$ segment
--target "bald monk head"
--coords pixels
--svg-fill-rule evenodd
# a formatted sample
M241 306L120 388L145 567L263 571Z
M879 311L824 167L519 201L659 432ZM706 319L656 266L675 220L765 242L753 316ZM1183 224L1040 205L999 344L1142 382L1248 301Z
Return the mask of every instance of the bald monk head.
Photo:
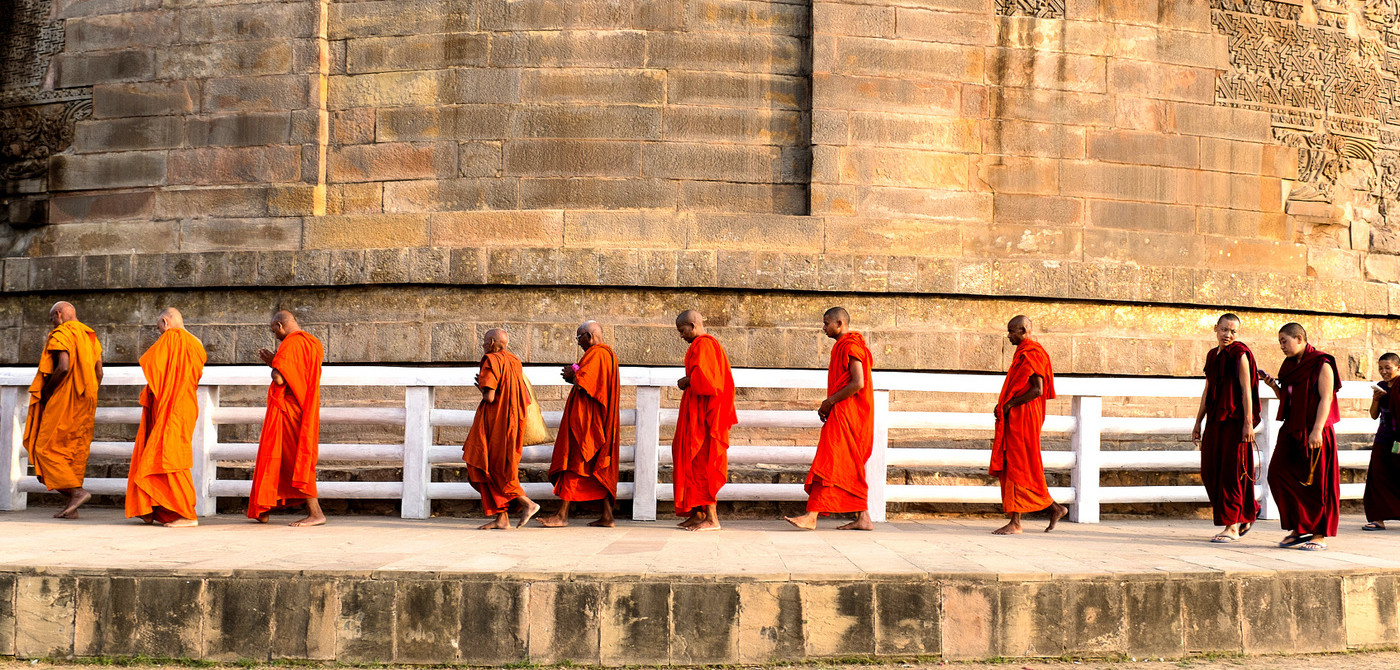
M1214 329L1217 340L1220 347L1226 347L1236 341L1241 321L1239 317L1231 313L1227 313L1220 316Z
M688 343L692 342L698 337L705 334L702 315L697 311L692 309L688 309L679 314L676 318L675 324L681 338Z
M580 348L586 351L592 347L603 342L601 326L595 321L590 320L583 323L579 326L576 332L576 340Z
M1018 345L1032 334L1032 321L1028 316L1022 315L1017 315L1010 320L1007 325L1008 339L1013 345Z
M179 310L173 307L167 307L159 314L156 324L162 334L171 329L183 329L183 319Z
M280 341L289 335L302 330L299 325L294 314L288 310L278 310L274 315L269 325L269 329L276 339Z
M838 306L828 309L823 316L823 331L830 339L838 339L848 331L850 326L850 314L843 308Z
M508 347L508 334L506 330L499 328L492 328L484 333L482 346L484 354L490 354L505 351Z
M62 324L76 319L76 311L73 305L67 302L59 301L51 307L49 314L51 325L56 328Z
M1307 342L1307 333L1303 326L1295 322L1290 322L1280 329L1278 337L1281 351L1289 358L1300 355L1306 350Z

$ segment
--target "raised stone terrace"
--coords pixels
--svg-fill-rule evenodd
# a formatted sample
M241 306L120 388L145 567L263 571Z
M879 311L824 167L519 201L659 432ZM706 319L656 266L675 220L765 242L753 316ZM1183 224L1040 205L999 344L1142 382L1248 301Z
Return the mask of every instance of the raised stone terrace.
M262 527L236 516L211 517L189 530L151 528L123 520L118 510L88 509L77 522L53 521L45 508L0 515L0 652L21 657L143 656L241 660L310 659L354 663L467 663L723 664L880 655L972 659L1011 656L1107 655L1176 656L1199 652L1305 652L1394 645L1400 641L1400 556L1395 533L1362 533L1360 517L1345 517L1328 553L1275 549L1279 531L1268 521L1236 545L1212 545L1210 522L1174 520L1066 524L1048 536L1034 519L1023 537L993 537L994 519L942 519L881 524L873 533L793 531L780 521L731 521L722 533L687 533L662 522L623 522L617 529L475 531L476 520L343 517L322 528Z

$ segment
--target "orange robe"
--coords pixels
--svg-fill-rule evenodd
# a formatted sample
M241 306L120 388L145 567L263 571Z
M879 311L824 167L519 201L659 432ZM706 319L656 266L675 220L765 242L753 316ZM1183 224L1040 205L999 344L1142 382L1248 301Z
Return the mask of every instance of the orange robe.
M39 479L50 490L78 488L83 484L93 433L99 383L96 374L96 367L101 359L102 349L94 330L75 320L70 320L51 331L44 347L35 377L29 388L30 398L23 443ZM56 352L67 352L69 359L69 372L43 405L39 402L41 390L48 377L54 372Z
M140 393L142 413L129 470L125 507L127 518L152 514L157 522L166 523L182 518L194 520L196 497L190 471L192 464L192 436L198 417L197 388L207 356L201 342L184 329L172 328L163 333L139 360L147 384Z
M527 409L532 402L526 384L521 362L512 352L503 351L488 354L481 360L478 387L495 389L495 400L489 404L483 401L478 405L470 431L463 446L463 460L466 464L469 482L481 495L485 515L493 516L507 511L511 500L524 495L519 479L519 462L522 454L524 426L528 416Z
M809 496L807 511L825 514L867 511L867 486L865 466L872 453L874 434L873 416L872 355L862 336L855 332L848 332L838 339L831 353L828 377L828 395L834 394L850 382L850 359L860 360L865 384L856 394L836 404L822 427L816 454L805 481L805 489Z
M574 384L566 403L554 449L549 475L556 496L565 501L577 502L616 498L619 464L620 425L619 418L619 373L616 353L607 344L597 344L587 350L579 362Z
M1040 344L1025 338L1017 348L998 400L990 472L1000 478L1004 510L1008 513L1023 513L1043 510L1053 504L1044 475L1041 453L1040 434L1045 415L1046 400L1055 398L1052 367L1047 353ZM1008 401L1029 389L1032 375L1040 375L1044 384L1044 393L1031 401L1006 411L1004 407Z
M320 341L305 331L297 331L286 336L279 345L271 366L282 376L284 384L273 383L269 386L247 515L255 519L270 511L302 500L317 498L316 478L319 444L320 382L324 350Z
M729 446L729 431L738 421L735 407L736 391L730 364L724 349L713 336L706 334L697 337L691 342L684 359L684 367L690 383L682 395L676 429L672 442L674 503L675 512L681 516L688 516L694 508L714 504L718 492L727 481L727 450Z

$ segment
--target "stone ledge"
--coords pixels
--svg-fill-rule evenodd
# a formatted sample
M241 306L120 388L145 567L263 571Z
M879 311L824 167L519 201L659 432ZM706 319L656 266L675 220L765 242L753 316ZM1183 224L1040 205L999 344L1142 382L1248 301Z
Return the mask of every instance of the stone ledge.
M0 632L0 654L26 658L85 656L136 656L265 662L275 659L329 660L344 663L510 664L572 661L607 665L760 663L852 656L939 656L946 659L1113 654L1173 656L1204 652L1233 653L1319 652L1391 644L1398 638L1394 598L1400 573L1383 570L1313 573L1065 575L904 575L736 577L555 574L491 576L482 574L244 570L234 572L78 571L32 568L0 573L0 630L17 630L13 639Z
M3 294L86 290L133 290L195 288L441 285L574 286L784 290L877 294L961 295L1006 298L1046 298L1378 316L1400 315L1400 287L1385 282L1305 277L1263 272L1231 272L1200 268L1151 268L1099 262L969 259L859 253L527 247L416 247L360 250L240 251L3 258Z

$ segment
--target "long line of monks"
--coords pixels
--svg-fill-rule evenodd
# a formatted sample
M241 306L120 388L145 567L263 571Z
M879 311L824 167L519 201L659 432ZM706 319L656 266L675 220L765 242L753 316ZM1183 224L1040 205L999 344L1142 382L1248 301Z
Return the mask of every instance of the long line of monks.
M1337 534L1340 508L1340 471L1335 438L1340 380L1334 357L1309 345L1303 326L1289 322L1277 334L1285 359L1276 378L1257 368L1251 349L1237 339L1240 317L1225 313L1213 328L1218 344L1205 358L1206 381L1191 438L1200 445L1202 478L1220 531L1211 542L1236 543L1256 522L1254 441L1261 415L1256 383L1263 382L1280 397L1280 435L1266 477L1286 535L1278 545L1318 552ZM145 381L125 500L127 516L170 527L197 526L196 495L191 476L193 431L198 417L197 388L207 356L201 342L184 328L180 311L168 307L158 316L159 339L139 358ZM275 313L268 328L279 346L258 353L272 375L246 516L266 524L272 511L305 505L306 515L291 526L324 525L316 488L323 345L286 310ZM38 478L67 501L55 517L73 519L91 495L82 488L103 369L97 333L77 320L74 306L60 301L49 311L52 324L32 386L23 442ZM805 480L806 514L785 518L795 528L814 530L821 515L855 515L841 530L871 530L865 469L874 440L873 355L845 309L836 306L824 313L822 330L832 341L826 397L816 410L823 423L816 453ZM613 527L619 468L619 360L596 321L587 321L575 333L582 356L560 372L571 387L558 430L548 476L561 505L536 521L545 528L567 526L576 503L599 503L600 517L588 525ZM701 313L689 309L676 317L677 334L687 342L679 414L672 444L675 511L687 531L719 531L718 494L728 479L729 433L737 421L735 384L724 346L705 330ZM482 395L462 454L469 482L480 492L487 530L523 527L542 507L526 496L518 476L523 445L546 438L537 400L504 329L486 331L476 385ZM1023 514L1049 511L1048 533L1068 512L1051 498L1042 466L1040 437L1047 400L1055 398L1054 372L1047 350L1034 340L1032 319L1018 314L1007 324L1007 338L1016 348L996 404L990 473L998 477L1008 522L994 533L1021 534ZM1365 494L1366 530L1385 530L1384 520L1400 518L1400 381L1400 355L1383 355L1369 413L1379 421Z

